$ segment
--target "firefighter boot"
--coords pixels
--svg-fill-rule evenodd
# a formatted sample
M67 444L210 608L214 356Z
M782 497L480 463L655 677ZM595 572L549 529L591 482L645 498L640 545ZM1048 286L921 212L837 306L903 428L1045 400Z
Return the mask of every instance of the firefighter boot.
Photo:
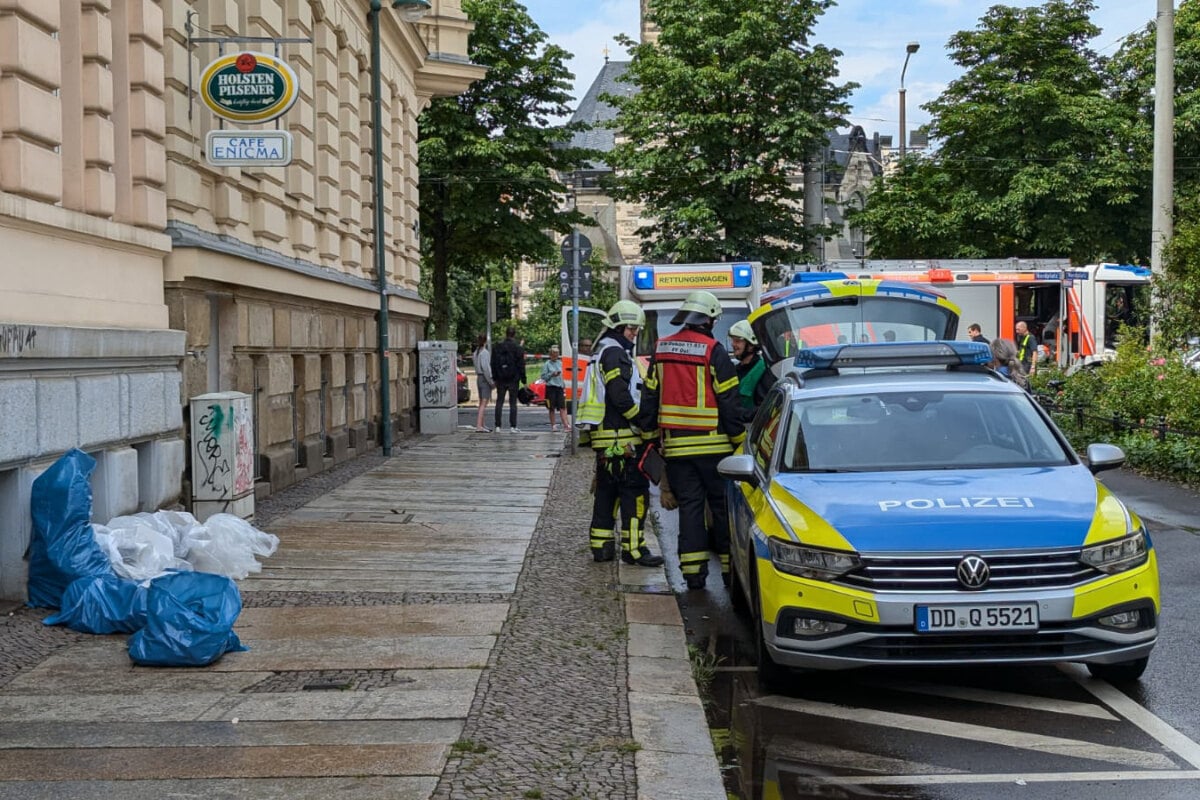
M592 547L591 550L595 562L606 562L613 561L615 557L615 544L612 540L603 543L600 547Z
M627 564L648 567L658 567L664 565L664 559L661 555L656 555L647 547L643 546L640 550L640 555L636 557L630 552L622 552L622 561Z
M706 587L707 574L691 574L685 576L685 578L688 590L704 590Z

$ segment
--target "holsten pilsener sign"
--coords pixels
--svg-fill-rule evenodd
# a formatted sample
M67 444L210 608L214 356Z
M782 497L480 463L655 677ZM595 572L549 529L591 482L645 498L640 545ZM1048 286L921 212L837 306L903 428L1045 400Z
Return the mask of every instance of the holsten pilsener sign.
M202 72L200 86L201 97L206 106L221 118L235 122L258 123L270 121L284 114L294 103L298 96L299 86L296 74L286 63L265 53L242 52L221 57L210 63Z
M223 167L246 166L254 167L285 166L291 162L292 152L292 138L290 132L278 130L253 131L249 130L214 130L207 133L205 153L207 162L212 166Z

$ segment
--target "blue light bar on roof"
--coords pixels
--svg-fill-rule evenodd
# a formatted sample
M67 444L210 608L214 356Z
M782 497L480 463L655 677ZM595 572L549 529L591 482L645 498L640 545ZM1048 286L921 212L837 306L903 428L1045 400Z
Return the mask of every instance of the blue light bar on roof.
M991 349L986 343L947 341L926 342L890 342L825 346L800 350L795 359L795 365L802 369L824 369L882 367L988 365L992 359Z
M654 288L654 272L652 268L648 267L635 267L633 273L633 279L634 287L640 290L650 290Z
M735 264L733 267L733 286L736 288L749 288L753 282L753 268L748 264Z
M828 280L845 280L849 277L843 272L802 272L792 275L791 284L798 284L816 282L820 282Z

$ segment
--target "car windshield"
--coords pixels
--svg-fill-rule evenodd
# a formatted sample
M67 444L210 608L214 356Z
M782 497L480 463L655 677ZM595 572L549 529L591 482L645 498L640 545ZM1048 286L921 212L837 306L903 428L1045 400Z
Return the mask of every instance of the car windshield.
M772 363L783 358L791 358L800 348L847 343L898 341L924 341L951 338L958 318L952 309L929 302L900 299L888 296L878 297L849 296L781 307L764 318L766 358Z
M1060 466L1073 463L1070 453L1024 394L997 392L884 391L795 400L785 437L781 469L792 472L856 472L909 470Z

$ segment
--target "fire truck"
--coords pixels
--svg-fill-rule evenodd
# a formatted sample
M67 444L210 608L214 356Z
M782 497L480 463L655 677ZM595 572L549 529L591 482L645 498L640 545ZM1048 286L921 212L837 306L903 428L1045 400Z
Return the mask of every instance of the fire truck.
M849 260L828 262L817 269L822 272L838 273L852 278L889 280L934 287L961 308L963 323L979 323L986 338L1013 338L1015 323L1023 321L1041 344L1043 357L1051 359L1061 366L1085 366L1112 357L1120 324L1145 326L1149 306L1151 273L1149 268L1108 263L1073 267L1067 259L931 259L927 260ZM967 338L966 324L958 331L959 338Z

